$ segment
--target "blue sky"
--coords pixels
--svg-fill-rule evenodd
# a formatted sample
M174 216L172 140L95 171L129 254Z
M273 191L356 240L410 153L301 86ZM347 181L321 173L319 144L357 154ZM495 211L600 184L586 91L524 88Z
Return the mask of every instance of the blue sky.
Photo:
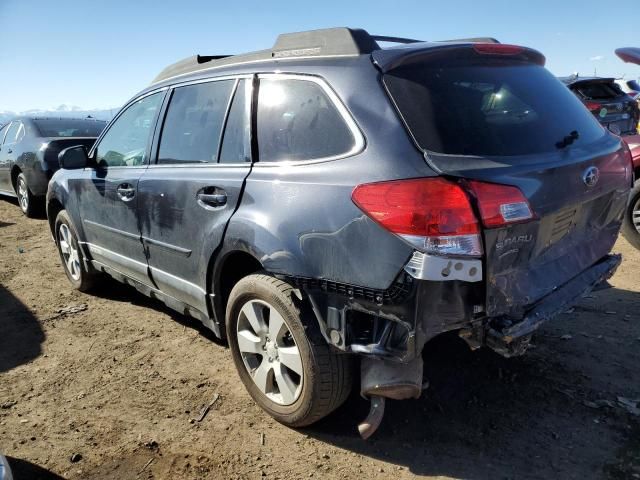
M331 0L310 2L296 1L240 1L222 2L195 0L114 0L110 1L92 0L0 0L0 110L20 111L35 108L48 108L66 104L90 108L118 107L150 81L165 65L194 54L230 54L270 47L278 33L334 26L362 27L374 33L432 40L473 36L493 36L505 43L515 43L537 48L546 55L548 68L559 76L573 73L606 75L636 78L640 75L640 66L622 63L613 53L615 47L640 46L640 26L636 2L618 1L607 4L600 1L541 0L524 2L496 0L472 1L369 1L361 3Z

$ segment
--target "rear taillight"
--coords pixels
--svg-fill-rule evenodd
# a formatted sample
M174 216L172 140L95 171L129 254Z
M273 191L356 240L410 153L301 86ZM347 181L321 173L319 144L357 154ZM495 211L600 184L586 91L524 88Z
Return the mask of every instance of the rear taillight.
M594 102L585 102L585 106L586 106L588 110L592 112L600 110L602 107L602 105L598 103Z
M477 200L478 207L482 218L483 225L488 228L494 228L530 220L534 218L533 212L527 200L518 188L511 186L474 181L469 181L469 185Z
M438 255L455 255L482 256L482 248L479 224L466 191L461 185L438 177L400 180L359 185L353 190L352 199L356 205L381 226L399 236L422 252ZM527 221L534 218L534 214L527 200L517 187L474 181L463 182L475 199L485 228L495 228Z
M481 256L482 252L479 226L466 192L457 184L441 178L421 178L366 184L357 186L352 193L353 202L370 217L386 229L396 234L421 251L427 253L443 255L460 255Z
M525 49L521 46L505 44L485 43L477 43L472 46L476 52L480 54L499 55L518 55L524 52Z

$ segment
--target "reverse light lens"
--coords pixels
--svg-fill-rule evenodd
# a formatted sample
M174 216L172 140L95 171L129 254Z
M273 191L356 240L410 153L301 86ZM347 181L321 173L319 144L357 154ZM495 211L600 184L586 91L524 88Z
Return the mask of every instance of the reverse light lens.
M517 223L530 220L534 218L533 212L527 200L522 193L517 187L474 181L470 181L469 185L478 200L478 205L483 223L488 228L500 227L508 224Z

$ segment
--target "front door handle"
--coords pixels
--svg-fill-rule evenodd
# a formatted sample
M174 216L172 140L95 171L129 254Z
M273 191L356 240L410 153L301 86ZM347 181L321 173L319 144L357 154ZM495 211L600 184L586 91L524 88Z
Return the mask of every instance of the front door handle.
M8 154L12 153L12 149L10 147L7 151Z
M225 205L227 202L227 197L226 193L222 192L223 193L214 193L210 194L206 193L198 193L197 198L199 203L206 205L204 206L219 207Z
M127 183L123 183L125 184L120 184L117 188L117 193L121 200L128 201L132 200L135 196L135 190L132 185Z

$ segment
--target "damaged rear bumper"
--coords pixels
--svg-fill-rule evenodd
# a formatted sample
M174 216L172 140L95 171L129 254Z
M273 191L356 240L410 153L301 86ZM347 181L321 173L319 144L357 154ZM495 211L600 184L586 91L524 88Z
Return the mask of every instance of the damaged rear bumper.
M460 280L444 281L431 281L415 280L406 274L392 290L381 292L359 291L357 287L334 285L298 279L297 284L308 295L326 341L335 348L346 352L404 363L408 363L420 355L425 343L439 334L449 331L459 331L461 337L473 348L487 346L506 357L523 353L533 332L542 324L568 309L591 290L612 276L621 262L621 255L608 255L526 309L521 317L488 317L484 311L484 282L472 283Z
M523 352L519 351L526 346L521 340L529 338L531 334L543 324L569 309L582 297L590 292L597 286L611 277L622 261L621 254L607 256L542 299L529 309L521 320L515 321L508 318L491 319L484 329L485 334L483 343L504 356L512 356Z

